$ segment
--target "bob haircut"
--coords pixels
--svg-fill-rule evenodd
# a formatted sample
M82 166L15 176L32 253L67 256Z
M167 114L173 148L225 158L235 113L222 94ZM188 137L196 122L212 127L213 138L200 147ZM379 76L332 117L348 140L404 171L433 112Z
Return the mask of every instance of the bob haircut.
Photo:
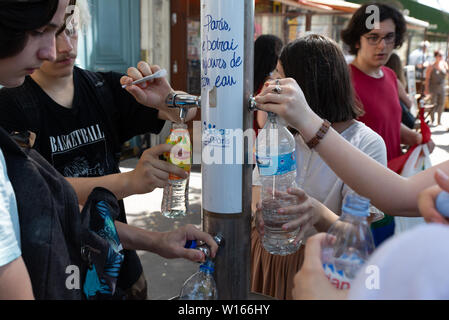
M262 35L257 38L255 42L254 53L254 92L258 92L263 85L266 79L273 70L275 70L283 44L282 40L276 36L266 34L268 35Z
M388 19L392 19L396 27L395 34L396 32L395 45L396 49L402 46L404 41L407 28L405 19L401 12L395 8L389 5L381 3L366 3L357 10L352 17L347 27L341 33L341 37L345 44L349 46L349 54L357 55L359 49L355 47L360 43L361 36L368 33L373 30L367 28L366 21L371 17L372 13L366 13L367 7L373 5L379 7L380 19L380 23Z
M0 59L13 56L21 52L24 48L28 39L29 32L41 28L50 22L56 12L59 0L30 0L28 1L0 1Z
M332 40L326 37L315 34L311 34L294 41L285 46L280 56L280 62L284 70L285 76L295 79L303 91L306 99L314 112L322 118L326 119L331 122L341 122L354 119L363 114L363 112L356 102L348 66L341 50L337 44Z

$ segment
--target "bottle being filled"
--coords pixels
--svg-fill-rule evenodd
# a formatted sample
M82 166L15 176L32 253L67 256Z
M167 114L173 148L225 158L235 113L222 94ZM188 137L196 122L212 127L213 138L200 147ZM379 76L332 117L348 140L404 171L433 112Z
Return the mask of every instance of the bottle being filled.
M188 212L189 196L188 190L189 182L189 178L183 179L172 174L169 175L169 185L164 188L163 197L161 205L161 211L164 216L168 218L177 218L185 216ZM190 174L191 166L191 141L187 126L185 123L179 124L173 123L170 134L166 141L167 144L175 145L169 154L164 154L167 161L181 168Z
M349 193L345 198L340 218L331 226L322 249L322 262L326 275L332 284L339 289L350 289L351 284L357 273L361 268L374 250L374 243L371 231L367 219L370 215L369 211L370 201L354 193Z
M199 271L194 274L186 280L181 290L179 297L180 300L217 300L218 296L216 284L215 280L213 276L214 270L214 263L211 259L207 259L199 268Z
M199 271L194 274L186 280L181 289L179 297L180 300L218 300L218 294L215 280L213 275L215 270L214 260L210 257L210 247L206 244L198 244L196 240L186 242L185 248L201 250L206 257L206 261L199 266ZM217 234L214 238L214 240L220 248L224 246L224 239L222 234Z
M256 159L262 185L261 197L262 205L262 212L264 223L264 235L262 241L263 247L270 253L274 255L288 255L297 251L301 245L301 240L296 245L294 241L300 230L300 227L292 231L283 231L282 226L292 220L298 218L298 214L279 214L278 210L298 203L297 197L286 194L288 189L296 187L296 172L295 139L288 129L282 123L280 124L276 115L270 112L265 126L260 132L257 138L256 145Z

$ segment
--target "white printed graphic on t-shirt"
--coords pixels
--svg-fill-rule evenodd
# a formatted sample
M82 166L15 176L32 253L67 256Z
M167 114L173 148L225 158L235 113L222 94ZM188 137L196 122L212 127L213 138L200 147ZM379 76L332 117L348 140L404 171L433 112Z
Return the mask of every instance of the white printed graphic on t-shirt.
M112 164L108 156L105 135L99 124L84 128L78 129L66 135L52 136L49 137L51 152L52 163L54 167L66 177L93 177L102 176L111 172Z

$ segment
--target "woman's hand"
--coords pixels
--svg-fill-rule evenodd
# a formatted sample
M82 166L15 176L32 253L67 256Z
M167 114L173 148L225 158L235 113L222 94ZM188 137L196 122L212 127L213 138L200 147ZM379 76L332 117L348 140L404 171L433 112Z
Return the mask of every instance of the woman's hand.
M317 200L307 195L302 189L293 188L288 190L288 195L294 195L297 199L297 205L292 206L285 208L281 208L279 211L280 214L298 215L298 218L289 222L282 226L283 230L288 231L292 231L301 228L294 242L296 244L304 238L306 231L313 227L316 222L320 220L319 210L317 210Z
M284 231L292 231L301 228L294 242L296 244L303 239L305 232L317 222L320 218L319 213L315 212L316 207L316 201L314 198L310 197L303 191L299 189L293 188L287 191L287 193L275 192L276 197L281 198L290 198L295 197L297 204L289 207L279 209L278 212L281 215L297 215L299 217L283 225L282 227ZM264 233L264 223L262 213L262 204L258 203L256 207L256 228L260 236L263 237Z
M325 274L321 260L322 245L326 240L326 233L320 233L309 238L305 247L305 255L304 262L300 271L295 275L294 279L293 298L297 300L325 300L346 299L349 290L340 290L333 286Z
M254 98L259 109L266 111L275 113L282 117L290 124L301 132L302 128L308 123L308 115L313 113L306 100L303 92L295 80L290 78L267 81L259 95Z
M421 192L418 198L418 206L421 214L428 223L437 223L449 225L448 220L438 212L435 206L435 202L437 197L442 190L449 192L449 177L445 173L438 169L435 174L435 179L439 185L432 186Z

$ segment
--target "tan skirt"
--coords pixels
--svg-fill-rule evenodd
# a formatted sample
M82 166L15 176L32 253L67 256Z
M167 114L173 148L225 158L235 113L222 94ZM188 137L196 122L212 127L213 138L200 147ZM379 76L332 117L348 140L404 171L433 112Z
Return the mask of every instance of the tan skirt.
M254 226L251 232L251 291L271 296L280 300L292 300L293 279L295 275L300 269L302 265L304 257L304 244L296 253L286 256L276 256L269 253L264 249L259 234Z

